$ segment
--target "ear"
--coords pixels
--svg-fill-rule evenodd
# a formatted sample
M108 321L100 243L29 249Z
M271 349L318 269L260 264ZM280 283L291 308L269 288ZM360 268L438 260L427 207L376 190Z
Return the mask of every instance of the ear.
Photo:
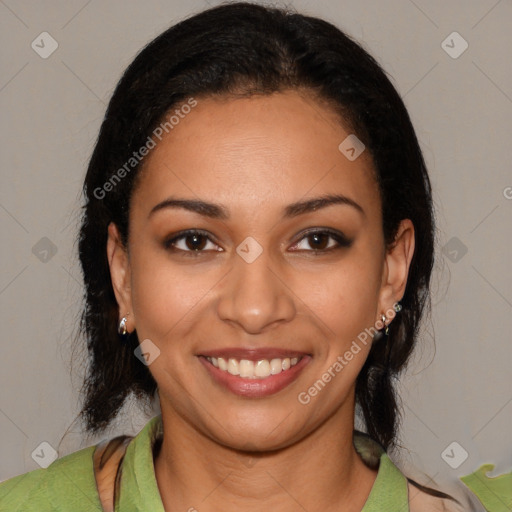
M393 244L387 249L384 262L381 289L379 297L379 315L387 311L392 310L393 304L401 299L405 292L409 270L415 247L414 226L410 219L403 219L400 224Z
M131 288L130 284L131 280L130 265L127 251L121 241L121 237L117 227L112 221L108 227L107 254L113 288L116 299L119 306L119 312L120 316L119 321L123 317L127 316L127 329L129 333L135 329L135 319L133 313L131 297Z

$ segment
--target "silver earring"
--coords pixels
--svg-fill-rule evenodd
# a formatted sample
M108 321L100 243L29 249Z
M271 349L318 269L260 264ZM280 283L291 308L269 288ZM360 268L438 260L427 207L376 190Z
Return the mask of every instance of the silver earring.
M124 317L123 317L119 323L118 330L118 334L123 337L125 337L127 334L127 330L126 326L127 320L126 316Z
M384 326L379 330L377 330L373 337L373 342L376 342L382 339L384 335L383 331L387 317L383 314L380 316L380 320L375 324L377 325L379 321Z
M381 317L381 321L383 324L385 328L385 332L384 330L385 335L388 335L389 333L389 328L386 324L387 316L384 314L382 314Z

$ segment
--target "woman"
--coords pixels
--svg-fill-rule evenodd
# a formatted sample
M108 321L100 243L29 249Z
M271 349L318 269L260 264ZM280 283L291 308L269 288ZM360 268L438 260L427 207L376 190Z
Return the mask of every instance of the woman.
M434 232L430 183L418 142L404 104L379 65L358 45L326 21L257 5L238 3L209 9L170 28L147 46L127 69L110 102L84 182L85 205L78 247L87 291L83 323L91 359L82 414L89 432L98 433L110 424L130 393L148 402L157 390L161 411L134 439L123 437L81 450L54 462L50 467L11 479L0 486L1 510L146 510L157 511L306 510L310 511L461 510L451 497L409 481L385 454L397 437L398 411L393 384L412 352L424 309L428 306ZM353 430L356 404L360 410L368 434Z

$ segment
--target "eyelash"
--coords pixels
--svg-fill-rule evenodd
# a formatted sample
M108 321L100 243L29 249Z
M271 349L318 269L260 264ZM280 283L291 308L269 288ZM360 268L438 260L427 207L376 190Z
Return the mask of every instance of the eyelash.
M335 240L338 245L327 249L316 249L306 250L306 252L312 252L316 254L328 253L337 250L350 247L352 245L352 241L345 237L342 233L326 228L321 229L315 228L307 231L303 233L301 238L294 244L294 246L298 245L301 241L312 235L327 235L334 240ZM201 230L191 229L176 234L164 242L164 247L168 250L176 253L180 252L185 256L196 256L206 251L204 249L200 250L191 250L177 249L174 245L179 241L193 235L203 236L213 243L215 243L210 237L208 233ZM218 253L222 251L214 251ZM298 250L299 252L305 250Z

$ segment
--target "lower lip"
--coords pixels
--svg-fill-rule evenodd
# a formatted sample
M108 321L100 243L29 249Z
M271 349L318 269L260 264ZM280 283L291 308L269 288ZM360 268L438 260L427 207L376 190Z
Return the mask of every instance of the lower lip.
M286 387L296 380L303 369L311 360L311 356L303 356L297 364L278 374L269 376L265 378L248 379L233 375L214 366L203 356L199 356L199 360L203 364L214 380L235 394L241 396L253 398L259 398L273 395Z

